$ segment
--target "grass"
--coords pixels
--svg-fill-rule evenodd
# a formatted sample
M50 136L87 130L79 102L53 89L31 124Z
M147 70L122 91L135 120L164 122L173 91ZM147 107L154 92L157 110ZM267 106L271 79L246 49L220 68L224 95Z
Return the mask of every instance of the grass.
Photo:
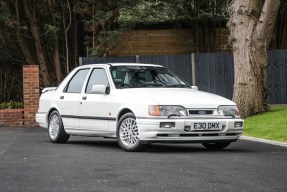
M253 116L245 119L245 124L244 128L243 135L266 139L283 142L287 142L287 105L283 105L279 106L271 106L271 110L270 111L263 114Z

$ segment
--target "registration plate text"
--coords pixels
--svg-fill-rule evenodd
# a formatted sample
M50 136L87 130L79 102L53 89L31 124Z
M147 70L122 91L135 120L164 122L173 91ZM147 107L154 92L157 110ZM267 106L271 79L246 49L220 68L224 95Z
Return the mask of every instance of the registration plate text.
M194 123L194 130L221 130L222 128L222 127L221 123L217 122L201 122L203 123L197 122L199 123Z

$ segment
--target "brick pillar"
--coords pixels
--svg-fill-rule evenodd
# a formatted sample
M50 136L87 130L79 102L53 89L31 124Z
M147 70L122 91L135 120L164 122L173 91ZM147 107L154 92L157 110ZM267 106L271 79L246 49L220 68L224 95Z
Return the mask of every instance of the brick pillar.
M39 97L39 69L38 65L24 65L23 68L23 89L24 109L24 126L28 127L27 126L31 127L36 126L38 125L35 120L35 115L38 109Z

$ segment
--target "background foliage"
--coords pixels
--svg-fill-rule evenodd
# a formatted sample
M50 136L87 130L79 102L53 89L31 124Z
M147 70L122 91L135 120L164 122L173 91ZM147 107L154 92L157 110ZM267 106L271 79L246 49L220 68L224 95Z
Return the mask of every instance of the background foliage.
M227 19L225 10L230 0L102 0L104 1L90 0L0 0L0 57L1 61L0 68L0 103L12 100L22 101L21 65L26 64L39 64L41 71L41 87L50 86L56 86L70 70L78 65L78 56L107 56L117 42L120 33L127 30L148 29L154 23L165 23L161 27L178 28L191 28L194 32L195 36L190 40L199 52L213 51L204 48L207 40L203 37L206 33L211 32L216 36L215 29L225 27ZM287 48L286 26L287 22L287 2L282 0L276 27L276 34L272 43L272 48ZM201 49L198 45L202 45Z
M22 102L10 101L8 102L6 102L0 103L0 109L20 109L24 107Z

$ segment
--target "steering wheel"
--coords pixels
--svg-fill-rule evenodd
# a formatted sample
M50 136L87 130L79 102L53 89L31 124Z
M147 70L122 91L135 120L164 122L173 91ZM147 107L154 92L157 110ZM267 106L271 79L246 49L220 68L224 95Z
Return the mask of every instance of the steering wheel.
M123 83L120 83L116 86L121 87L126 87L130 88L131 87L127 84Z

